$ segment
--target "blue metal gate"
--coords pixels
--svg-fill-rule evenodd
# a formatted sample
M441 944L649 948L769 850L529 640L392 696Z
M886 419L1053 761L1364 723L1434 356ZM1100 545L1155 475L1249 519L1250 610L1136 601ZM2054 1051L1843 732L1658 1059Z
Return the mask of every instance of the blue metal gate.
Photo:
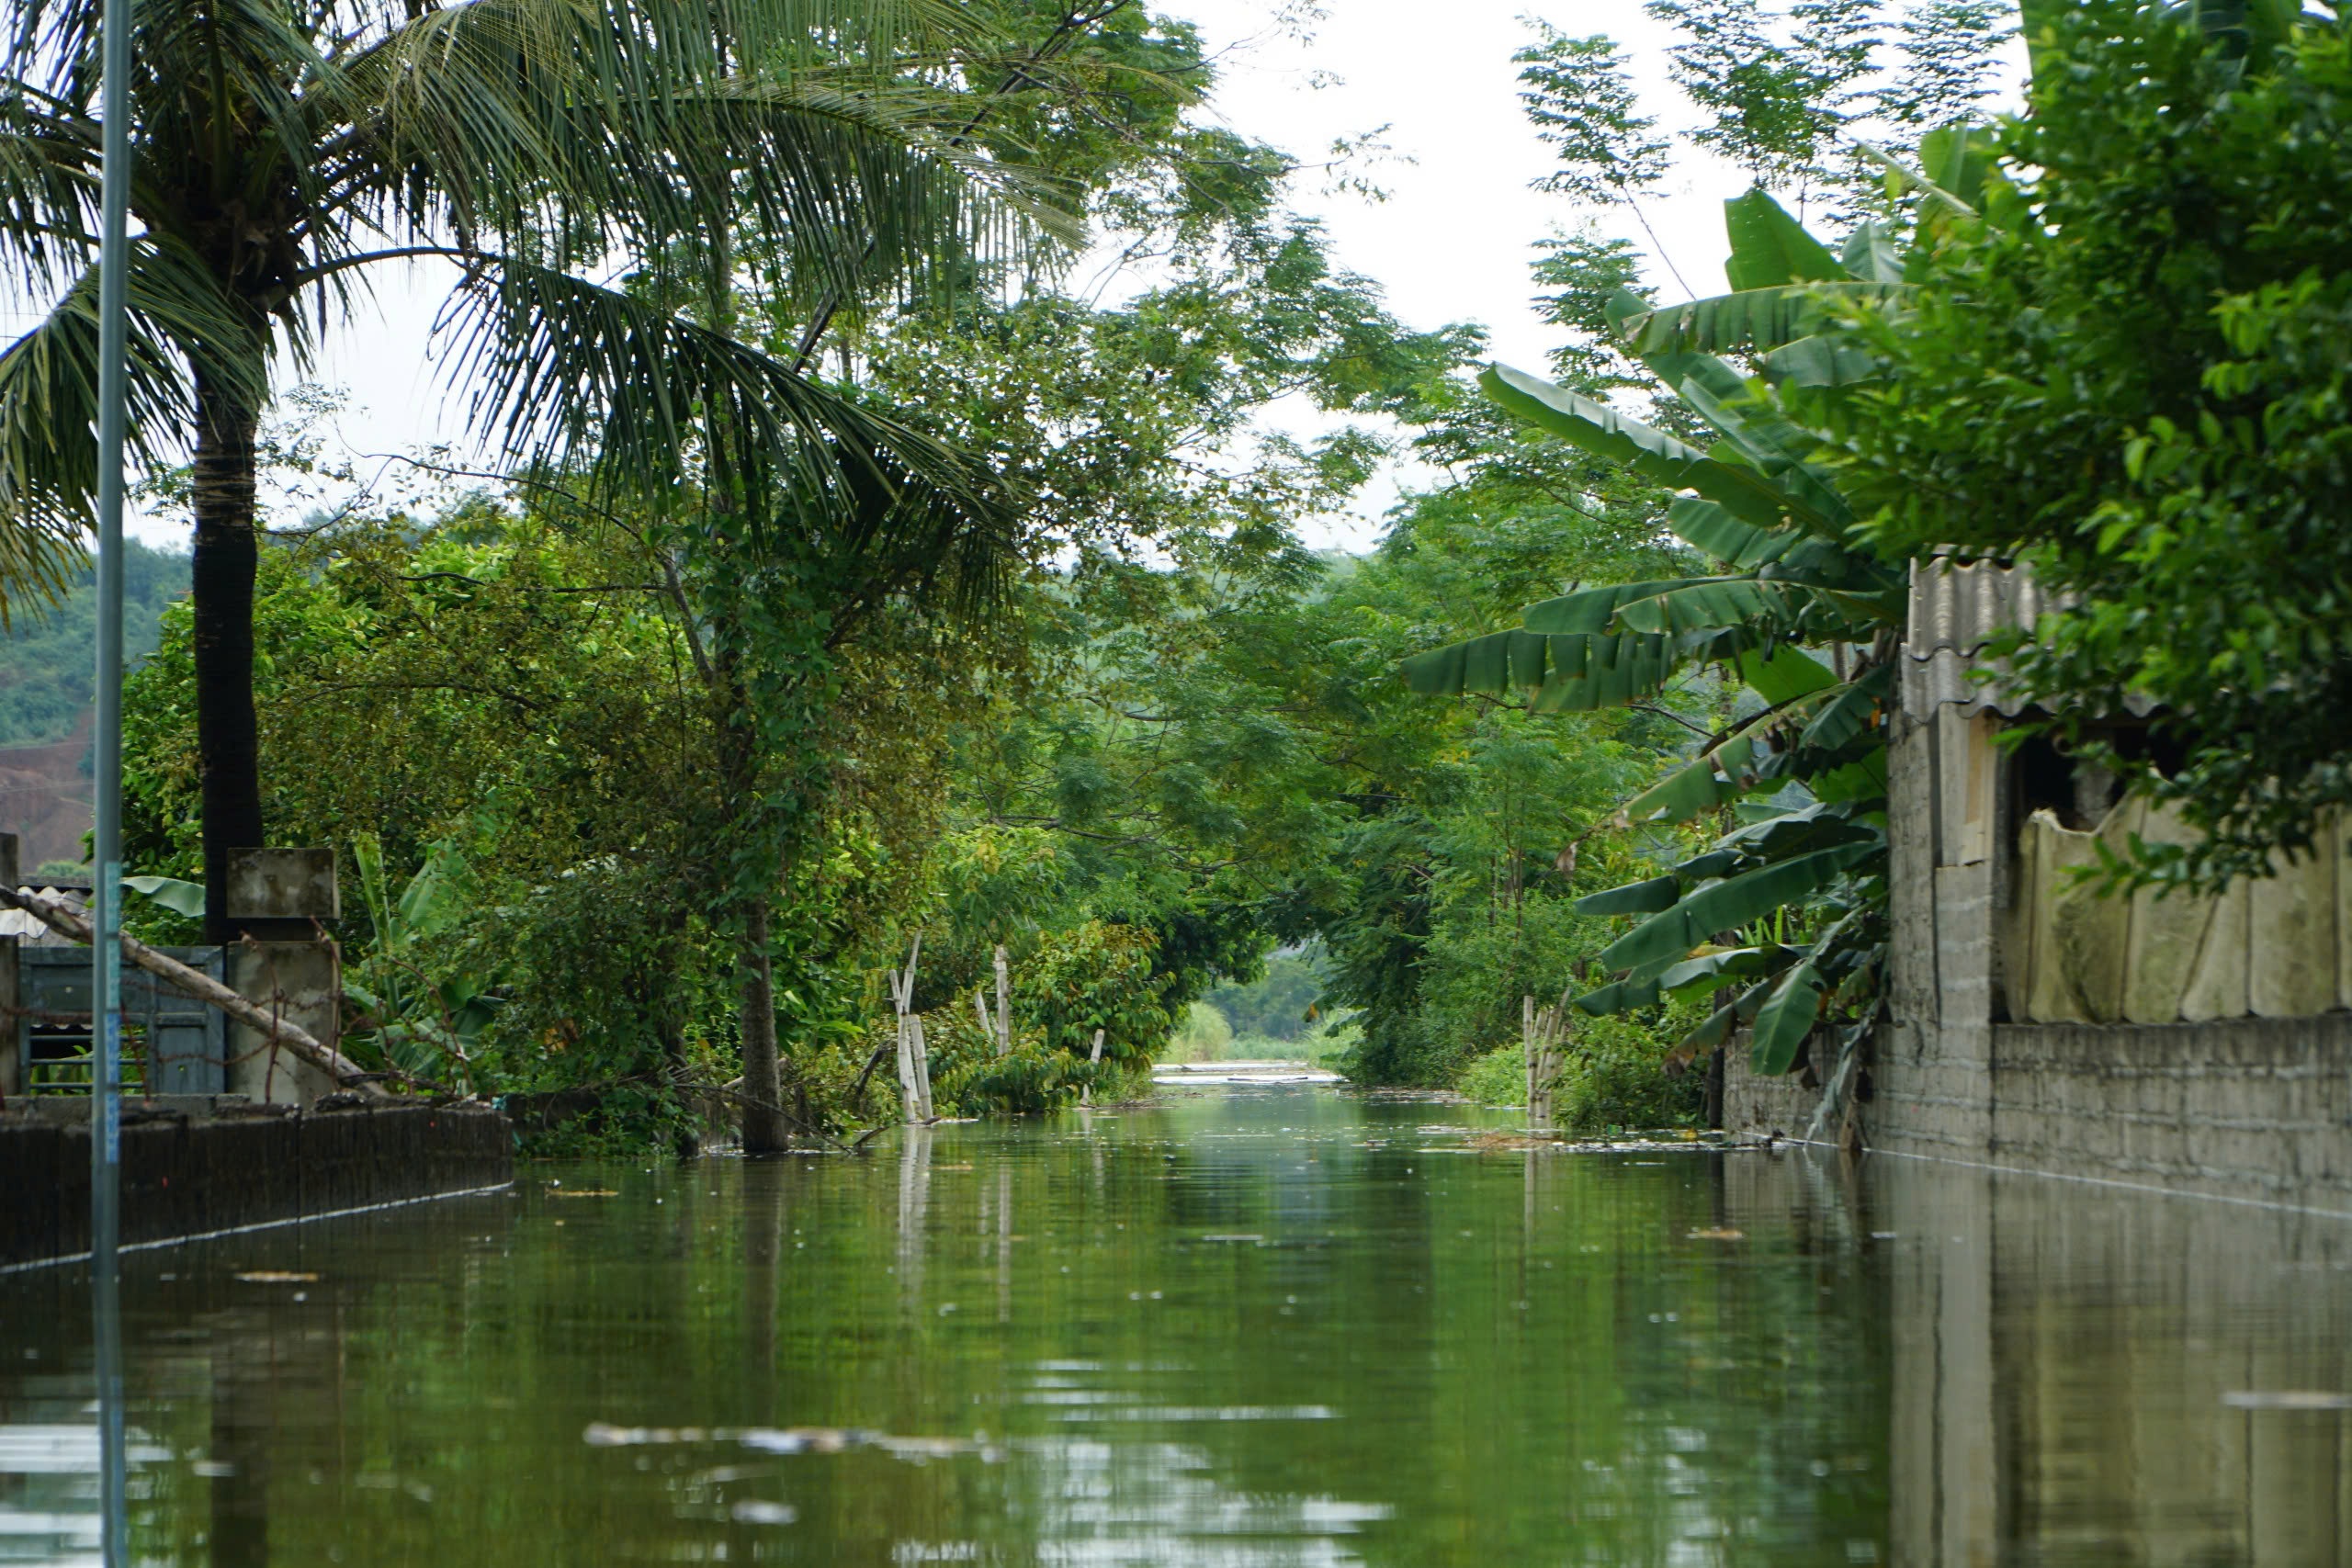
M126 1094L216 1095L225 1091L227 1059L226 1034L221 1013L156 977L126 964L123 973L122 1081ZM15 1044L21 1067L16 1079L27 1095L88 1095L92 1080L92 955L86 947L23 945L18 948L18 1013ZM223 977L222 950L218 947L160 950L216 980Z

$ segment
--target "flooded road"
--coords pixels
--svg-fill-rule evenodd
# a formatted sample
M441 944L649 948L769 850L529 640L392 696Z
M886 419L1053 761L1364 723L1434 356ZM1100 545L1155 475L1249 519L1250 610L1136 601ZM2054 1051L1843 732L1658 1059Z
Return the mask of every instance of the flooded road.
M885 1135L869 1156L665 1167L526 1167L516 1191L130 1256L125 1283L138 1560L233 1568L275 1564L912 1563L1242 1564L2352 1564L2352 1224L1886 1159L1852 1175L1816 1156L1664 1147L1577 1155L1518 1149L1460 1107L1368 1099L1319 1087L1172 1089L1151 1109ZM87 1282L71 1268L0 1278L0 1563L95 1560Z

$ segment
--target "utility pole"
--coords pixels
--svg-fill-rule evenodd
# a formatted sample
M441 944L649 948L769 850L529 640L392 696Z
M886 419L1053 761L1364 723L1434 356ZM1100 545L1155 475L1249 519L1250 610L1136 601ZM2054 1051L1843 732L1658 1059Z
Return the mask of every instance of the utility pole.
M119 1280L121 1015L121 738L124 458L126 435L128 218L130 169L129 88L132 0L105 0L102 45L102 158L98 400L95 821L91 922L93 934L91 1177L93 1306L101 1451L101 1557L106 1568L125 1568L130 1560L126 1501L126 1443Z

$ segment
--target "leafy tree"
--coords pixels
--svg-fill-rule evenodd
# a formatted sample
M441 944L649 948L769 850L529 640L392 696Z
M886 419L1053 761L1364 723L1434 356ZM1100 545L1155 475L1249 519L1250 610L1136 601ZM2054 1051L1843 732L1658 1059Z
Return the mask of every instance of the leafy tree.
M1690 139L1747 170L1763 188L1794 197L1800 218L1812 219L1814 207L1839 231L1868 216L1879 168L1857 145L1857 138L1882 143L1899 157L1910 157L1922 132L1977 118L1977 107L1988 95L2011 8L1990 0L1915 0L1898 9L1887 0L1795 0L1782 6L1759 0L1651 0L1645 9L1683 36L1669 56L1672 79L1707 117Z
M593 453L608 481L662 491L707 467L752 494L790 490L803 519L868 526L875 491L955 495L968 482L929 445L646 291L598 284L588 276L746 223L774 242L786 286L812 310L876 277L912 276L989 230L1009 236L1023 209L1007 167L943 132L967 99L955 84L995 42L978 13L857 0L757 0L716 7L647 0L589 6L495 0L447 8L342 0L287 17L162 0L140 11L129 96L139 237L130 259L131 436L138 457L155 468L188 453L208 927L227 939L222 878L229 850L266 841L253 689L256 432L275 364L306 362L370 265L426 254L455 260L463 273L445 316L474 427L511 460ZM0 248L55 304L0 356L0 549L81 527L94 494L96 189L99 142L96 0L34 0L18 9L0 54ZM696 443L687 415L695 408L728 421L724 450Z
M2012 661L2016 690L2042 703L2062 736L2182 811L2209 835L2196 846L2143 846L2138 874L2213 881L2267 872L2273 849L2308 849L2321 811L2352 798L2352 766L2339 716L2352 699L2352 659L2342 636L2352 566L2340 521L2347 508L2345 334L2352 320L2352 170L2340 153L2352 130L2352 29L2275 6L2168 7L2100 0L2079 7L2041 7L2030 113L1999 128L2001 172L1985 193L1982 220L1954 226L1902 309L1868 316L1854 339L1886 378L1853 409L1845 441L1849 484L1866 502L1873 536L1897 552L1938 547L2030 564L2049 590L2081 596L2080 608L2042 621ZM2144 728L2129 711L2146 699L2158 705Z

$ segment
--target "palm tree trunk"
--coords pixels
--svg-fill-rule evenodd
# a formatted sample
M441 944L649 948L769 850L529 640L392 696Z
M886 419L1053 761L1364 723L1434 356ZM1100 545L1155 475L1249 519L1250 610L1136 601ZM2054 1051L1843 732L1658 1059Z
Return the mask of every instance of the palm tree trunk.
M255 524L255 439L259 412L233 391L210 383L199 374L197 382L197 434L192 470L192 504L196 522L192 567L193 650L197 692L207 939L217 943L234 940L225 904L230 852L264 844L254 687L253 610L258 554Z

